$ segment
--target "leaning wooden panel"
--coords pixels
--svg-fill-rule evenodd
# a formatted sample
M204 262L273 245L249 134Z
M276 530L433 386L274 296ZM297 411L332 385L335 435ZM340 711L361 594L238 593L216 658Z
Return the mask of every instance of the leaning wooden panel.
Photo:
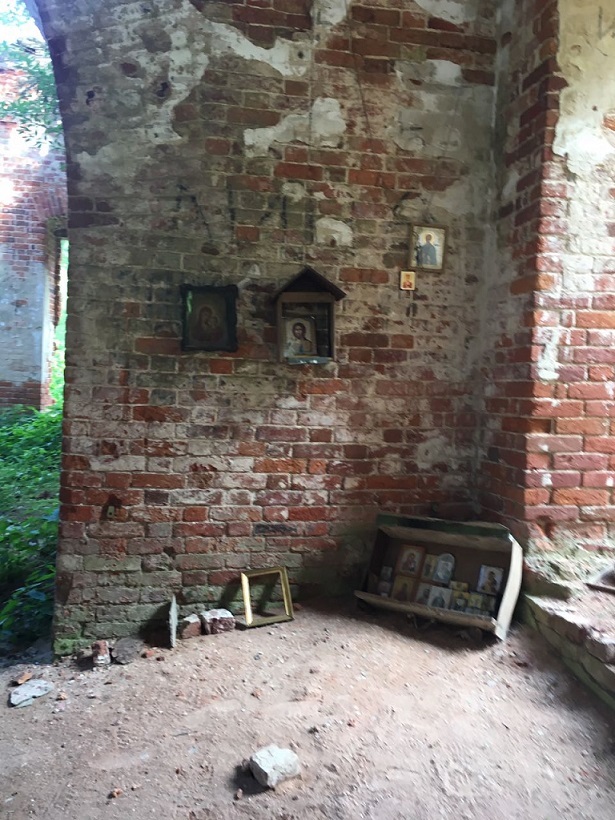
M522 579L523 551L519 543L514 539L512 535L509 535L511 550L509 571L508 578L498 613L497 622L494 631L497 637L502 640L505 639L511 622L513 613L519 596Z
M240 576L244 603L245 619L244 626L253 627L288 621L294 619L294 614L290 589L286 567L280 566L259 570L245 570ZM278 575L282 592L284 608L284 613L270 616L254 616L251 601L250 579L262 578Z

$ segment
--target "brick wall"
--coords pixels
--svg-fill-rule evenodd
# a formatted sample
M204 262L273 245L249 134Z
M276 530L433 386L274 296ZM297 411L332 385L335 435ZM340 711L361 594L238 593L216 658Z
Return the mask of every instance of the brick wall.
M509 524L523 543L528 543L530 507L549 503L549 490L536 480L535 470L543 463L544 436L552 435L558 410L548 401L555 394L551 376L542 382L535 367L540 351L540 327L546 319L539 309L541 293L552 288L556 280L550 235L563 229L557 218L566 206L566 191L551 151L559 104L559 92L565 85L556 62L558 26L557 4L526 0L502 5L498 68L498 99L495 132L497 175L496 268L487 289L486 354L484 365L485 384L481 428L482 456L479 471L482 509Z
M599 152L600 143L609 145L612 85L604 80L614 19L593 2L579 11L568 0L559 3L529 2L515 4L502 32L502 79L499 96L504 150L501 156L499 230L501 279L492 296L495 355L489 364L484 423L483 504L510 524L529 549L563 552L580 573L587 562L582 549L603 552L612 548L612 445L610 420L614 385L612 359L613 241L609 227L612 214L613 151ZM578 64L586 81L579 88Z
M44 406L50 402L48 393L49 363L53 346L52 334L57 312L55 304L57 297L56 245L50 242L50 218L66 215L66 183L60 155L36 150L23 141L15 123L0 121L0 155L2 162L0 173L0 342L3 352L0 362L0 407L20 403L36 407ZM13 71L0 69L0 95L18 94L17 77Z
M144 15L141 4L101 4L87 21L72 3L45 4L54 16L53 52L69 139L70 262L66 421L58 634L118 634L157 614L174 590L183 605L215 601L240 568L285 563L295 589L356 583L378 509L410 513L466 515L473 510L472 475L476 442L476 303L485 263L483 250L490 207L483 194L491 183L490 131L495 43L493 5L484 2L481 15L453 24L412 4L412 10L375 5L316 4L198 3L179 10L163 2L156 17ZM324 367L293 366L277 363L272 294L307 263L344 288L349 296L338 306L338 361ZM238 284L239 351L231 355L180 352L180 284ZM450 226L447 274L422 273L415 295L398 290L399 271L409 264L409 222L425 220ZM168 59L173 29L187 39L186 48ZM103 509L113 496L121 508L113 521L104 520ZM90 65L94 31L101 58Z
M559 69L551 88L561 92L560 116L552 108L544 114L549 128L545 151L545 167L538 262L544 284L536 298L534 314L535 375L544 396L535 412L552 421L547 438L535 437L529 446L536 463L528 479L543 486L544 498L538 499L528 516L539 525L538 538L545 534L551 546L567 552L575 560L584 560L583 550L601 553L614 550L613 505L615 430L611 420L615 412L614 393L615 290L613 181L615 177L615 142L612 129L614 83L608 69L615 57L615 10L593 1L580 7L568 0L559 3Z
M591 362L572 372L590 337L566 334L574 310L593 306L592 321L609 321L605 303L576 302L575 282L562 277L561 250L572 224L563 161L553 149L562 89L570 82L560 68L558 4L541 0L476 4L300 2L159 3L156 14L133 2L99 3L87 14L76 3L41 0L67 130L71 251L67 370L68 384L56 633L68 641L127 632L160 614L173 591L184 607L216 601L241 568L288 565L294 589L333 588L357 581L377 510L457 516L480 515L503 519L527 545L554 548L557 525L573 507L578 525L588 520L584 501L568 502L564 458L585 458L596 434L571 429L588 423L596 398L578 396ZM338 309L336 362L324 366L292 366L276 362L273 293L308 263L348 292ZM237 284L239 350L234 355L181 352L180 284ZM409 263L409 223L446 224L450 236L444 273L420 273L415 294L398 290L398 275ZM550 336L555 314L566 333ZM607 490L593 497L606 510Z

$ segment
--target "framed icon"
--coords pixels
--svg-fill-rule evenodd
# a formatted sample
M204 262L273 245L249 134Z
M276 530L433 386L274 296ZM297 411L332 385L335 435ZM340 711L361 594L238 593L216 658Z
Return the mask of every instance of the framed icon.
M418 575L422 562L425 550L423 548L410 545L403 545L400 549L396 566L396 573L410 576L414 576Z
M416 290L416 272L412 270L405 270L400 272L400 282L399 286L401 290Z
M414 225L411 228L411 240L410 244L411 250L410 265L419 269L440 272L444 269L446 250L446 228L440 226Z
M237 324L236 305L238 290L235 285L223 286L199 286L183 285L181 289L182 299L182 350L225 351L237 351L237 339L236 328Z

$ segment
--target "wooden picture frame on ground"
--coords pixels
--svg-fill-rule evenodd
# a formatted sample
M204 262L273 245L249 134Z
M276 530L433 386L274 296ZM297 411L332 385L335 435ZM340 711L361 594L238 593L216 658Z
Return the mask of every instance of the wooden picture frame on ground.
M246 570L240 574L245 616L244 626L249 627L259 626L293 620L294 614L289 582L286 568L281 566L256 570ZM271 588L279 581L282 593L284 612L271 615L255 615L253 609L250 582L256 580L263 580L268 577L272 578Z

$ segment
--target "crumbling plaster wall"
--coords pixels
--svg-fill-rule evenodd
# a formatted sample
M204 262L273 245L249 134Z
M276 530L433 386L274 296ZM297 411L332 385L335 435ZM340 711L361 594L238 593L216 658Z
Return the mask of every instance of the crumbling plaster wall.
M540 256L542 236L550 227L543 199L550 196L551 152L561 81L554 58L558 41L557 4L528 0L506 0L498 6L497 100L493 134L496 167L494 263L483 289L483 385L478 482L484 515L493 515L510 526L524 545L531 540L528 509L546 499L542 487L536 487L529 477L534 456L529 450L529 436L550 431L552 420L535 417L556 412L549 404L549 392L536 387L534 325L542 320L535 313L536 294L554 282Z
M568 494L560 493L557 502L561 509L560 523L551 535L558 546L573 549L578 545L592 549L615 548L614 496L615 469L615 185L615 9L608 3L560 0L561 31L558 59L567 87L562 91L560 112L553 149L562 166L566 184L568 203L562 235L555 249L561 273L557 285L544 305L551 319L543 356L539 361L542 377L558 379L558 396L569 409L570 422L561 424L561 432L572 436L570 457L548 465L541 475L546 484L562 468L568 471Z
M49 219L66 215L66 194L65 175L59 153L33 147L20 136L16 123L0 122L0 343L2 351L0 362L0 406L19 404L40 407L49 403L48 386L50 361L53 350L54 307L56 298L55 255L49 234ZM0 94L7 95L15 94L15 77L13 71L3 70L0 74Z
M615 12L599 3L562 2L548 4L530 1L503 4L500 58L507 63L498 83L498 110L495 133L499 173L498 253L500 285L487 290L488 318L493 354L484 358L487 379L483 433L483 504L510 524L529 549L528 580L539 577L575 579L584 575L595 560L613 551L613 389L614 291L613 278L613 82Z
M338 0L304 2L75 2L40 0L39 7L54 59L68 146L70 262L65 455L56 632L69 640L96 634L120 634L157 615L173 590L183 603L215 601L240 568L283 563L289 567L293 584L324 585L343 576L354 581L355 566L371 539L375 511L465 513L471 509L476 436L477 293L483 278L490 209L495 2L348 3ZM322 368L277 364L271 295L307 262L349 293L339 307L337 361ZM239 288L238 354L181 353L179 288L181 283L235 283ZM398 291L398 275L409 264L408 223L426 220L449 226L449 258L444 274L420 273L415 294ZM111 501L118 513L111 522L103 514Z
M542 311L541 326L535 331L537 381L552 386L558 411L552 432L558 434L543 448L542 463L535 466L534 477L546 490L551 511L538 522L551 545L582 567L591 554L613 553L615 546L614 508L615 462L615 369L615 205L615 10L611 5L593 1L559 0L560 23L558 61L564 85L553 145L553 162L557 164L559 207L551 213L554 225L546 240L554 276L551 286L538 296L535 307Z

